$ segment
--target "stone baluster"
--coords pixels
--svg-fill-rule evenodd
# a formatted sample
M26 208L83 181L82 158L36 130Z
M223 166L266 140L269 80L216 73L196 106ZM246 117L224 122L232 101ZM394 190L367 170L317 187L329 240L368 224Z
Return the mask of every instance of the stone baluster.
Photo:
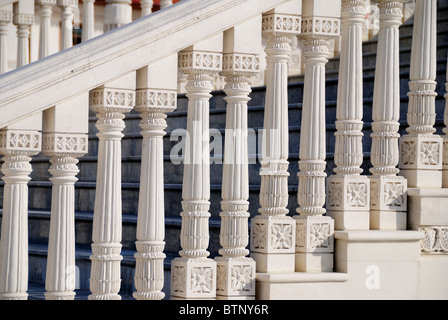
M417 0L414 21L413 38L411 56L409 91L409 101L407 119L409 127L405 130L409 133L402 136L399 142L400 146L400 175L407 179L408 187L416 188L427 187L441 188L442 184L443 144L443 138L433 134L437 131L434 127L436 116L435 107L436 89L437 55L437 46L436 42L437 32L436 28L437 20L437 0Z
M296 223L296 271L311 271L318 272L333 271L333 245L334 223L332 218L324 215L326 211L323 207L325 203L326 153L325 92L325 66L329 52L329 40L339 36L340 28L340 1L336 1L330 11L326 2L321 0L309 0L303 11L302 31L300 36L303 40L303 56L305 67L304 88L300 142L298 184L298 202L299 206L296 211L301 215L294 216Z
M372 135L371 162L374 167L370 169L371 175L370 229L406 229L407 181L401 176L396 176L400 170L396 167L399 161L399 149L398 140L400 136L398 132L399 128L400 94L399 71L399 29L402 19L402 1L386 0L377 0L380 12L380 29L378 35L378 45L375 75L372 115Z
M132 22L132 6L131 8L132 0L106 0L104 23L104 32L106 32L126 24Z
M369 215L370 207L370 181L366 175L360 175L363 171L360 167L363 161L362 129L363 125L363 91L362 36L365 13L365 0L342 0L341 41L340 63L337 102L337 110L335 154L335 175L330 176L327 180L327 215L333 218L336 230L369 230L370 219Z
M288 97L287 90L288 62L291 51L291 38L300 33L300 24L301 1L293 1L284 6L280 6L263 16L262 25L263 35L266 39L267 68L266 73L266 94L260 176L261 181L259 201L260 201L259 215L251 219L251 256L256 262L257 272L294 272L294 262L295 226L293 218L287 216L289 164Z
M76 175L79 171L77 167L78 158L87 153L88 143L88 125L89 107L88 94L83 94L44 111L44 120L42 153L50 157L51 164L49 171L51 175L52 189L51 212L46 278L46 286L45 299L50 300L74 300L75 278L75 189L74 184L77 180Z
M153 0L142 0L140 1L141 11L141 15L142 17L148 15L152 13L153 6L154 2Z
M444 113L444 123L445 127L443 129L443 133L444 131L445 135L443 135L443 168L442 172L443 176L442 181L442 187L444 188L448 188L448 60L447 63L447 68L446 79L445 88L446 92L444 95L446 102Z
M9 25L11 23L13 15L12 12L12 4L7 4L9 5L4 5L0 7L0 75L8 71L8 63L7 59L8 55L8 51L7 40Z
M96 126L99 131L97 135L99 139L98 154L98 164L93 224L92 245L90 289L92 293L88 298L92 300L103 300L122 299L118 294L120 287L120 274L122 223L121 180L121 145L122 131L125 127L124 118L126 113L131 111L135 103L135 72L90 91L90 107L92 111L97 112L97 121Z
M17 51L17 68L25 65L30 63L29 47L30 37L30 30L31 26L34 22L34 1L30 0L22 0L14 3L13 8L14 14L13 18L13 22L17 27L17 36L18 40Z
M40 26L40 31L39 54L39 59L46 57L50 54L50 39L51 19L53 8L56 4L57 0L40 0L36 2L40 5L40 19L41 17Z
M191 299L212 298L216 297L216 262L208 257L209 233L208 223L210 215L209 211L210 185L209 116L209 101L213 87L212 75L222 70L222 50L223 42L222 33L186 49L179 54L179 66L181 71L188 75L188 82L186 87L188 100L187 129L187 139L184 160L184 168L182 198L182 210L181 245L182 249L179 253L181 257L176 258L172 261L171 296L178 298Z
M260 72L259 54L262 46L261 31L261 15L243 24L234 27L224 32L224 43L223 70L220 74L225 77L226 84L224 90L226 95L225 99L227 103L223 169L222 180L222 189L220 242L222 247L218 252L223 256L215 258L217 265L217 296L221 298L240 298L253 299L255 295L255 262L252 258L246 257L249 253L247 246L249 241L248 212L249 203L248 144L247 104L250 99L248 95L251 91L250 78Z
M0 130L0 152L3 156L3 164L1 170L4 175L2 179L5 183L3 191L3 210L1 227L0 252L0 300L27 300L28 278L28 186L29 176L32 171L31 156L38 154L41 150L42 113L35 115Z
M94 25L95 21L94 10L94 6L95 0L83 0L82 24L82 42L84 42L94 37L95 33Z
M58 0L58 6L60 6L62 14L61 19L61 50L69 48L73 46L73 28L74 12L74 8L77 8L78 4L78 0Z
M142 147L142 158L137 228L135 286L137 290L133 295L137 300L158 300L164 297L162 290L164 282L164 247L165 225L164 216L165 212L164 201L163 138L165 134L164 130L167 125L165 120L166 114L176 109L177 103L177 80L178 60L177 53L137 71L136 109L140 114L142 119L140 125L143 138Z
M172 5L173 4L173 0L160 0L160 9L162 9L167 8L167 7Z

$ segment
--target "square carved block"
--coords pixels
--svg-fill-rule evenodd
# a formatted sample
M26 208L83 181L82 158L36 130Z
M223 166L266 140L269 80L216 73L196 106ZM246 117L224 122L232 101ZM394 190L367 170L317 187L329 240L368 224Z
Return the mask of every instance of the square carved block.
M295 222L291 217L281 216L264 216L260 215L255 217L251 220L251 251L261 253L294 253L295 239Z
M400 169L424 169L441 170L443 161L443 139L437 135L420 135L414 136L406 135L400 138L399 147L400 145L400 160L399 165Z
M369 211L370 203L370 180L365 176L357 175L359 176L340 176L332 175L327 180L327 211Z
M371 184L370 189L370 206L371 210L382 211L406 211L407 205L407 181L404 177L398 176L369 176Z
M217 263L217 295L228 296L255 296L255 275L256 269L254 259L244 257L236 258L228 258L218 257L214 259Z
M172 261L171 278L171 292L172 296L183 298L206 299L211 299L216 297L216 263L214 260L205 258L191 259L181 258L177 258Z
M296 252L309 253L324 253L333 252L334 244L334 221L331 217L325 216L295 216L294 218L296 222Z

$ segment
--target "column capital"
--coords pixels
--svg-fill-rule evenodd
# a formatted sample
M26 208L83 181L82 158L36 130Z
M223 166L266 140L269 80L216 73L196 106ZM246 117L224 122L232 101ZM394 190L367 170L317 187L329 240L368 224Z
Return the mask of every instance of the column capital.
M77 7L78 5L78 0L57 0L58 7L59 6L64 7Z
M223 61L222 72L219 74L223 76L237 75L249 77L254 76L260 71L260 59L258 55L252 54L228 53L223 55Z
M56 133L55 133L44 133L42 139L42 150L43 154L51 156L70 157L80 157L88 152L88 136L85 134Z
M42 6L53 6L57 4L57 0L37 0L36 3Z
M103 87L91 90L89 96L90 103L90 107L93 111L102 112L129 112L134 107L135 103L135 91L130 89L118 89L112 88Z
M5 130L0 130L0 154L9 155L19 154L22 155L35 155L41 151L41 133L37 131L17 130L12 130L9 129Z
M301 17L297 15L281 14L275 13L273 14L269 14L263 15L262 20L262 28L263 36L268 37L276 37L280 36L291 37L298 35L301 31Z
M184 51L180 53L178 58L179 68L182 73L189 74L195 74L199 73L210 74L214 74L222 70L222 63L223 57L221 53L215 52L210 52L193 50L191 51Z

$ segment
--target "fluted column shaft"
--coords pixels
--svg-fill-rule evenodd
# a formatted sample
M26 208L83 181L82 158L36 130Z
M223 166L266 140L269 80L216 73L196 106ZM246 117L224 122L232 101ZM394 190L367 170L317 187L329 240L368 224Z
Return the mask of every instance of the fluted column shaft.
M26 300L28 295L27 293L28 285L28 186L29 176L32 171L31 160L31 156L37 154L40 150L41 142L41 133L36 131L8 130L1 132L1 153L4 154L2 169L4 185L3 198L3 207L2 224L0 244L0 300Z
M294 271L294 249L295 233L294 220L286 214L290 211L286 208L288 204L289 131L288 118L288 62L291 51L291 38L300 32L300 16L277 14L263 15L262 21L263 35L267 41L265 50L267 62L266 77L266 96L263 132L260 177L261 175L259 202L260 202L259 215L251 219L251 256L256 262L257 272L274 272L278 271L289 272ZM286 28L287 22L290 28Z
M334 222L332 218L322 215L327 211L322 207L325 203L326 154L325 105L325 65L327 61L329 43L327 39L315 36L309 37L302 35L304 39L303 57L305 68L305 78L302 114L302 125L300 142L298 184L298 193L297 197L299 206L296 210L300 215L295 216L297 237L296 242L296 271L332 271L333 265L333 242Z
M131 8L132 0L106 0L105 14L104 21L104 32L112 30L128 23L132 22L132 6Z
M137 251L135 255L136 261L135 284L137 291L132 295L139 300L161 300L164 296L162 290L164 282L164 253L165 223L164 216L165 212L164 199L163 141L164 131L167 125L165 120L167 112L173 111L176 107L177 96L175 91L165 90L137 89L136 109L140 114L142 119L140 125L143 138L142 147L142 157L137 230L137 239L136 243Z
M424 1L418 0L415 8L413 38L411 56L409 91L408 93L409 99L407 119L409 127L405 130L409 133L400 138L400 174L408 179L408 187L435 187L440 188L442 184L443 146L443 138L434 134L436 130L434 127L436 115L435 110L436 87L437 57L437 29L437 0Z
M187 298L212 298L216 296L216 262L208 258L209 232L208 223L209 219L210 195L209 106L210 93L213 89L212 80L212 75L222 69L222 55L218 53L191 51L180 53L179 58L179 66L182 72L188 75L187 91L188 103L187 128L187 138L184 162L182 197L182 210L181 245L182 249L179 253L181 257L173 260L172 267L171 294L176 297Z
M97 135L99 139L98 154L98 163L92 239L92 261L90 285L91 294L88 299L97 300L111 300L122 299L118 294L121 282L120 275L122 225L121 178L121 145L122 131L125 127L124 121L125 113L131 110L135 100L133 90L118 90L105 88L92 90L90 94L90 108L97 113L98 120L96 126L99 131Z
M154 2L153 0L142 0L140 1L141 11L141 15L142 17L148 15L152 13L152 10Z
M341 28L341 48L336 117L335 150L335 175L330 176L327 181L327 215L332 217L335 221L335 230L369 230L370 181L367 177L359 175L363 171L360 167L363 161L362 129L363 125L362 119L363 115L363 91L362 36L365 11L365 0L343 0L342 5Z
M17 36L18 40L17 53L17 68L26 65L30 63L29 49L30 35L31 34L30 29L34 21L34 16L26 14L20 14L18 15L14 15L14 22L17 26Z
M12 13L9 11L0 11L0 74L2 74L8 71L7 60L8 53L7 44L7 40L9 28L9 23L11 23L12 19Z
M218 252L223 256L215 258L217 262L217 295L226 297L237 296L251 297L255 295L255 260L245 257L250 253L246 248L249 241L248 213L249 201L248 146L247 105L251 88L249 82L259 66L259 58L254 55L232 54L224 54L223 72L220 74L225 77L226 84L224 90L226 94L227 109L226 114L226 127L222 183L221 219L220 242L222 247ZM246 60L247 72L239 71L237 66L241 65Z
M83 0L83 14L82 19L83 23L82 30L82 42L84 42L94 37L94 6L95 0Z
M50 37L51 19L53 8L57 1L55 0L40 0L39 3L41 5L40 10L41 23L40 24L40 32L39 55L39 59L46 57L50 54L49 46L50 42Z
M402 17L402 1L380 0L378 4L380 11L380 29L378 35L378 49L376 64L372 116L373 120L372 127L372 135L371 162L374 167L370 169L371 175L371 229L402 229L406 227L405 220L407 182L404 178L396 175L400 170L396 167L399 160L399 151L398 140L400 136L398 132L399 126L400 96L399 69L399 28Z
M46 279L46 286L45 298L48 300L73 300L74 296L76 267L75 262L75 189L74 185L77 180L76 175L79 171L77 167L78 160L77 157L83 156L87 151L87 136L83 135L63 134L44 134L43 149L45 154L51 156L50 161L51 165L49 171L51 175L50 180L52 183L52 196L50 230L48 252Z
M78 0L59 0L59 4L62 8L61 25L61 50L69 48L73 46L73 28L74 12L74 8L78 6Z

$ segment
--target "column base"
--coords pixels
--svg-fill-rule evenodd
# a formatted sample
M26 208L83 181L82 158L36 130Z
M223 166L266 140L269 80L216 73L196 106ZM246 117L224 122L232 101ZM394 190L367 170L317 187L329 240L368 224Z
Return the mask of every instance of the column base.
M294 272L295 258L295 253L265 253L251 252L251 258L255 259L256 265L256 271L264 273L279 272Z
M217 264L217 288L216 292L217 296L237 297L246 296L255 296L255 282L256 264L253 259L245 257L216 257L215 260Z
M448 189L443 188L439 189L425 188L410 188L408 191L408 201L409 205L408 216L408 227L411 229L416 229L420 226L433 226L448 225L448 217L447 213L448 203Z
M327 211L326 215L334 219L334 226L335 230L347 231L350 230L359 230L357 231L366 230L370 229L370 211L359 211L355 212L345 211Z
M217 265L214 260L207 258L176 258L172 261L171 268L171 296L174 297L189 299L214 299L216 296L216 279Z
M441 170L405 169L400 169L399 175L407 179L407 184L408 188L442 188L442 177L443 175Z
M407 220L407 212L403 211L382 211L372 210L370 213L370 228L373 230L406 230Z
M295 257L295 272L333 272L333 253L320 252L306 253L296 252Z

